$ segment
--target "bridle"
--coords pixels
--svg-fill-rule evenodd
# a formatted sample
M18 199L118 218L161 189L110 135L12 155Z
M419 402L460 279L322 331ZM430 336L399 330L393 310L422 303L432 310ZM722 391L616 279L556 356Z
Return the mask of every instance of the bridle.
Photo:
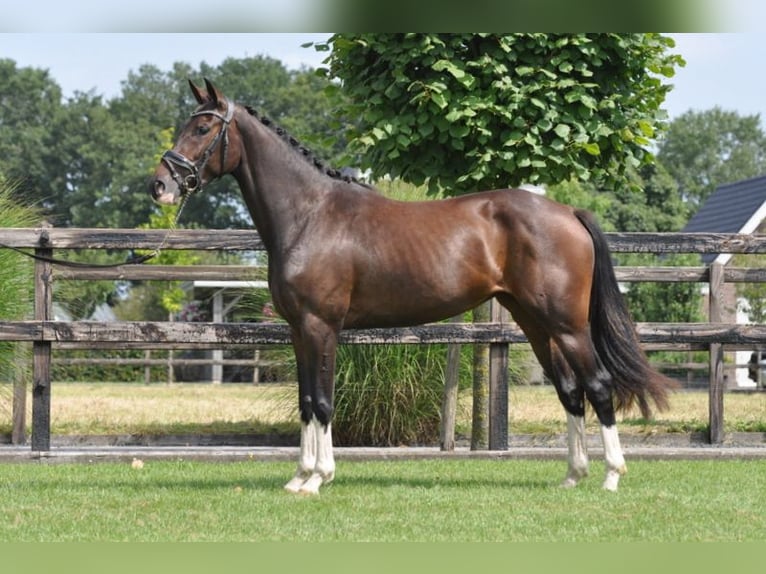
M222 140L221 153L221 166L225 166L228 147L228 128L234 113L234 103L227 99L227 110L225 116L216 110L203 110L192 113L191 118L206 115L211 115L218 118L222 121L222 127L210 143L204 152L196 163L174 150L167 150L162 156L161 161L165 163L169 170L171 176L178 186L184 198L193 194L200 190L202 186L201 174L214 151L217 144ZM180 168L188 172L186 176L182 177L175 168Z

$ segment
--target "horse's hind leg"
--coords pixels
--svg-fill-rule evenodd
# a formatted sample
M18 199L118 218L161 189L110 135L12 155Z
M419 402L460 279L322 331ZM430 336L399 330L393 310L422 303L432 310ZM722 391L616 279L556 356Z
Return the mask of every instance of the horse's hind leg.
M601 426L601 433L605 454L606 474L603 486L606 490L617 491L620 476L626 472L625 462L618 435L611 386L611 376L604 368L596 353L588 332L583 332L578 335L563 335L558 337L558 344L577 380L581 383L585 396L594 409Z
M566 412L567 422L568 466L567 473L562 483L563 487L570 488L575 486L588 475L588 460L584 416L584 388L578 384L577 377L554 341L550 341L552 369L554 384L560 401Z
M505 295L499 295L497 300L510 311L516 321L525 333L530 344L544 371L553 383L560 401L565 410L567 417L568 469L561 486L568 488L576 486L580 480L588 475L588 459L584 419L584 388L578 384L577 377L557 345L541 327L541 321L513 298Z

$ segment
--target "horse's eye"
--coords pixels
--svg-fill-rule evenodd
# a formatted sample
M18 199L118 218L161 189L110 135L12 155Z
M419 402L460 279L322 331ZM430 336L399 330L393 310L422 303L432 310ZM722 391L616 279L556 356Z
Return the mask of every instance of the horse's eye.
M205 125L201 125L197 127L195 131L197 135L203 135L207 134L210 130L210 127Z

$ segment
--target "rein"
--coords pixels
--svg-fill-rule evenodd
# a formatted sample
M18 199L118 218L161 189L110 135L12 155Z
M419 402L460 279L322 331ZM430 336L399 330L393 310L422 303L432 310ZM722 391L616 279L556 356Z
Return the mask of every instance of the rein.
M173 179L181 191L181 202L175 218L159 246L150 253L138 256L133 254L125 262L109 264L86 263L59 259L28 252L28 251L0 243L0 248L4 248L24 255L35 260L72 268L115 268L124 265L138 265L158 256L165 245L169 236L176 228L184 207L190 196L201 190L203 184L201 174L219 142L222 141L221 152L221 166L225 165L229 142L228 135L228 128L234 113L234 104L227 100L227 110L225 116L215 110L204 110L193 113L191 117L210 115L219 118L222 122L222 127L210 143L197 162L193 162L180 153L170 150L164 152L161 161L166 164ZM175 168L180 168L189 172L183 178Z
M104 264L80 262L55 258L31 253L22 249L0 243L0 248L8 249L15 252L26 256L34 260L53 264L64 267L73 268L116 268L125 265L139 265L158 256L165 245L171 233L176 230L182 212L191 194L184 194L174 219L164 236L159 246L149 253L142 255L131 255L124 262L118 263ZM42 238L47 238L44 234Z

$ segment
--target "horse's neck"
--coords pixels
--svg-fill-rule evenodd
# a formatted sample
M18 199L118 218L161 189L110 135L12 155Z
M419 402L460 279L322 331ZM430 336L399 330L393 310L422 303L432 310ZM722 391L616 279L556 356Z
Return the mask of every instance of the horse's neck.
M303 229L319 203L330 187L325 177L293 150L275 133L255 118L251 118L248 129L243 131L243 157L239 170L234 174L238 181L245 202L270 256L276 256L278 251L288 249Z

